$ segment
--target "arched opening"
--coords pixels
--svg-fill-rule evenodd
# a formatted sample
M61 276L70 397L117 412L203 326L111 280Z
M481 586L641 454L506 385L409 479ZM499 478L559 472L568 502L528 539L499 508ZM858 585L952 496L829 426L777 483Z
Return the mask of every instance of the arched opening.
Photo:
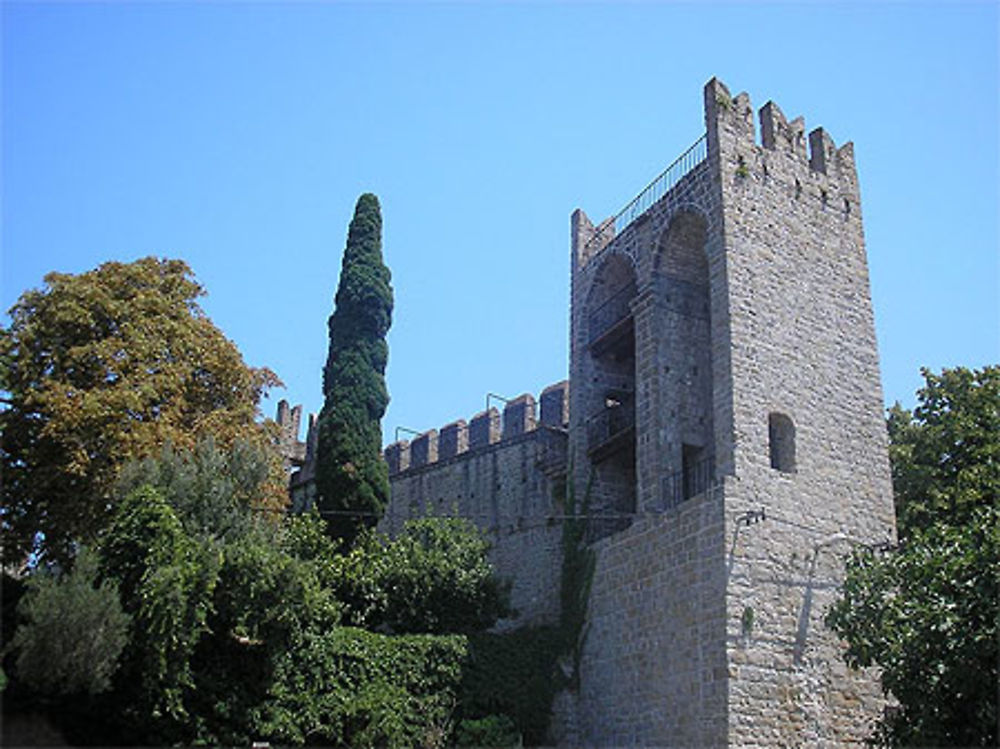
M708 319L711 314L708 304L709 278L709 268L705 246L707 238L707 223L703 216L692 211L680 211L672 220L660 239L655 260L656 278L669 309L689 317Z
M592 469L590 507L598 514L613 516L606 521L591 524L591 537L601 537L628 525L627 515L636 509L635 429L635 337L632 305L637 289L635 274L630 259L613 253L597 271L586 301L588 392L585 402L587 453Z
M660 469L662 477L661 500L665 507L671 507L702 493L715 482L715 458L714 449L710 277L706 245L708 232L707 221L698 212L682 210L674 216L660 238L654 263L654 278L658 308L658 325L660 332L658 358L660 433Z
M796 469L795 442L795 426L790 417L782 413L772 412L768 418L769 448L770 464L772 468L785 473L794 473Z
M630 260L616 253L606 260L596 275L587 299L587 320L588 344L592 350L603 351L623 339L627 338L632 326L631 303L636 293L636 279Z

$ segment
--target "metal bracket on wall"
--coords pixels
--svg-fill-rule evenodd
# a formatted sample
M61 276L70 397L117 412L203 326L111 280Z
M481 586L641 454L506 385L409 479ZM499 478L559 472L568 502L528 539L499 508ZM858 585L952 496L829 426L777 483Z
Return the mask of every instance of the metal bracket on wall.
M486 411L488 414L490 407L490 402L491 398L501 401L505 404L509 403L513 399L508 399L498 395L494 393L487 393L486 398Z
M745 525L748 527L753 524L766 520L766 512L764 508L759 509L761 510L748 510L742 515L738 517L736 521L737 525Z
M406 427L398 426L395 429L395 442L399 442L399 435L401 431L411 434L415 436L420 436L421 433Z

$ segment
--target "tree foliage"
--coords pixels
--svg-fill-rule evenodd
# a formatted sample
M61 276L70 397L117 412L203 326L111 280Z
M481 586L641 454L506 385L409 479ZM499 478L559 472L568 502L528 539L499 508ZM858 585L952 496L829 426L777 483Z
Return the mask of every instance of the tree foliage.
M492 714L480 719L466 719L459 722L455 731L455 746L462 747L522 747L522 736L512 718L505 714Z
M463 723L501 715L510 718L527 746L546 745L553 700L560 690L571 686L571 679L563 671L559 660L568 654L565 633L560 627L523 627L503 634L484 632L470 636L469 648L470 656L463 673L460 712Z
M60 574L44 569L37 570L28 579L28 590L18 605L19 616L23 623L16 629L11 648L17 653L16 667L18 678L37 692L48 695L71 694L96 694L108 690L120 655L126 643L129 618L120 605L117 586L112 582L97 583L97 558L91 550L83 549L77 557L72 571Z
M381 457L381 419L389 402L384 377L388 354L385 338L391 323L393 302L389 271L383 262L381 248L381 213L376 195L363 194L359 199L350 225L335 302L335 309L329 320L329 351L323 379L325 402L318 419L318 445L316 465L316 484L320 507L324 512L333 535L352 542L361 528L374 526L385 507L389 492L387 467Z
M918 392L919 404L912 414L897 404L890 410L888 422L894 491L900 535L904 539L914 528L924 528L940 523L951 525L967 524L976 508L997 505L1000 493L1000 366L989 366L977 371L964 368L946 369L939 376L923 369L926 385Z
M121 498L101 539L98 571L106 589L116 591L131 623L110 691L87 703L86 714L69 703L58 704L59 723L71 741L142 745L189 744L247 745L256 739L285 744L316 743L343 746L437 746L448 742L466 651L466 639L459 635L388 635L341 625L343 606L336 598L337 580L345 568L316 511L293 517L254 508L252 500L266 476L267 453L239 443L225 451L206 441L191 451L171 449L122 471ZM467 565L474 579L485 563L485 545L470 531L459 544L426 544L437 552L458 554L449 566ZM452 585L459 571L439 579L441 585ZM446 559L422 568L429 574ZM377 566L383 558L376 554L368 562Z
M138 726L148 723L144 730L162 731L161 736L173 740L184 740L176 726L190 719L185 699L194 685L191 658L202 636L210 631L209 618L220 573L221 551L210 539L200 540L187 536L175 510L156 487L144 486L130 493L118 509L102 550L102 570L107 577L118 582L122 594L123 608L133 616L133 626L118 684L127 688L128 697L122 700L128 722Z
M255 734L253 711L266 701L276 658L284 658L312 627L324 632L337 626L340 611L313 560L299 558L289 550L303 533L290 534L276 514L253 504L267 478L269 452L240 442L224 452L208 439L191 451L164 450L159 459L148 459L124 470L119 491L125 493L101 546L102 572L118 582L124 606L134 621L123 665L116 678L116 707L123 738L132 743L194 742L247 743ZM295 528L310 522L317 524L316 518L297 518Z
M489 628L499 618L509 614L509 586L497 579L487 557L489 544L482 532L466 520L459 518L428 517L406 522L401 534L393 541L374 533L363 534L352 550L335 558L332 581L338 598L346 605L345 618L353 625L399 633L468 634Z
M964 369L944 370L940 376L924 371L926 386L918 392L919 404L912 414L897 406L889 411L890 452L901 544L893 554L860 549L849 560L843 594L828 613L827 623L849 643L845 658L853 666L879 666L883 686L900 704L882 723L878 739L890 745L993 746L997 744L998 625L1000 613L1000 508L996 502L1000 485L1000 366L974 371Z
M200 436L213 435L226 446L241 438L264 445L271 438L256 422L258 403L265 390L279 382L270 370L247 368L235 346L209 321L196 301L204 293L183 261L146 258L130 263L111 262L79 275L49 273L43 289L26 291L10 311L10 327L0 330L0 389L4 393L2 462L4 475L3 551L8 558L23 558L39 532L44 535L46 550L65 561L71 557L74 542L89 542L108 522L114 505L112 490L121 467L129 460L157 453L165 443L191 448ZM271 502L284 503L284 481L277 459L272 470Z
M342 626L326 633L311 632L299 648L280 660L271 698L260 711L261 732L276 742L296 744L307 743L340 746L432 747L447 745L467 646L463 636L398 635L390 636Z

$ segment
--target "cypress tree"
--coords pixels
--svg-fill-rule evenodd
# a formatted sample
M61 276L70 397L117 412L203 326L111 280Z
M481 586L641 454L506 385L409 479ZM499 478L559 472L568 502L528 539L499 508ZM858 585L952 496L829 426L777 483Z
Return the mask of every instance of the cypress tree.
M316 481L319 508L324 514L330 534L351 543L363 527L373 527L384 510L389 494L388 470L381 456L381 420L389 400L384 378L388 349L385 338L391 323L393 301L389 269L383 264L381 249L381 214L377 197L367 192L359 198L350 225L333 312L328 322L330 344L323 380L325 401L319 417Z

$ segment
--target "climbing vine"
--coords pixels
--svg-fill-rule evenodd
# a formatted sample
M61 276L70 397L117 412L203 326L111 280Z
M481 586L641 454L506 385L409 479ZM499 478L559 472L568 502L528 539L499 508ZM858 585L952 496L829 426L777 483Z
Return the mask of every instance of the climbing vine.
M560 617L558 626L524 627L506 634L486 633L471 635L469 645L470 654L463 676L460 704L461 720L459 725L506 716L513 720L525 746L545 744L553 699L561 689L578 689L580 659L586 636L585 621L596 557L587 544L588 515L591 480L578 505L572 483L562 484L555 489L553 499L563 507Z
M592 482L592 474L588 479L586 490L578 508L575 493L575 485L571 482L567 485L564 505L566 518L562 530L562 541L563 555L561 577L560 631L562 636L563 655L572 655L573 662L571 689L579 686L579 665L586 634L585 629L586 614L595 564L595 554L587 544L588 515Z

